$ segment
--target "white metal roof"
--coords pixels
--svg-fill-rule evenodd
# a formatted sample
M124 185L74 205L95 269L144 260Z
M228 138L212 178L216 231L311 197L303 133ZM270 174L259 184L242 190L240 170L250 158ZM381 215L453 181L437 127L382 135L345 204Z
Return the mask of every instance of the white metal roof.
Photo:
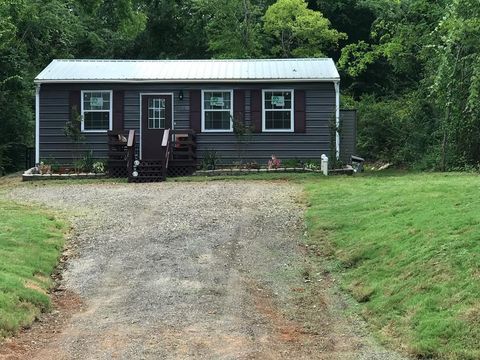
M35 79L36 83L121 82L141 83L146 82L298 82L329 81L338 81L340 78L333 60L329 58L308 58L306 59L266 59L244 60L53 60Z

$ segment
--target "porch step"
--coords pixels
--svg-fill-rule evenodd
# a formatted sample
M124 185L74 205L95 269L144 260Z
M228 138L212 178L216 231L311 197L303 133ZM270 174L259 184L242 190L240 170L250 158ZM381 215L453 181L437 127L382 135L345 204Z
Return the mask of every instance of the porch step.
M166 177L166 169L164 169L162 160L141 160L138 165L134 167L134 170L132 174L129 174L128 181L136 183L157 182L164 181Z

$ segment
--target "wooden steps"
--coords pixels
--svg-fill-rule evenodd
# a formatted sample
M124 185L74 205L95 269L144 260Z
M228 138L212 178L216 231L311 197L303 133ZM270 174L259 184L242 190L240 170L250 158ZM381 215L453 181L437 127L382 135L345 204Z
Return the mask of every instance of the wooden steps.
M192 175L196 170L197 165L196 150L196 136L193 130L172 130L166 129L164 135L162 142L162 151L158 154L158 158L152 159L135 160L135 131L124 132L108 131L108 157L108 162L109 176L114 177L127 177L129 182L140 183L165 181L167 177L186 176Z
M163 160L135 160L132 173L127 180L130 182L137 183L156 182L165 181L166 177L166 170Z

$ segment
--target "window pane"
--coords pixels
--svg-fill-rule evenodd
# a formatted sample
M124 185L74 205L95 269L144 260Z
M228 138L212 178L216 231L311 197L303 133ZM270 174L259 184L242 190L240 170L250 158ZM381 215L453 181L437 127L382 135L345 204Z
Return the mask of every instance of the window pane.
M149 108L148 113L148 125L149 129L161 129L165 128L166 119L165 118L166 114L165 113L165 109L166 103L165 99L159 98L150 98L148 104Z
M204 109L207 110L211 109L226 110L231 110L231 92L223 92L209 91L204 93Z
M108 111L106 112L84 112L84 129L87 130L108 130L109 128L109 113Z
M205 130L230 130L230 111L205 111Z
M292 91L267 91L264 93L265 101L265 109L292 109Z
M265 128L269 130L291 130L291 111L266 111L265 114L266 119L265 120Z
M84 102L84 110L104 110L108 111L111 109L110 98L110 92L84 92L83 98Z

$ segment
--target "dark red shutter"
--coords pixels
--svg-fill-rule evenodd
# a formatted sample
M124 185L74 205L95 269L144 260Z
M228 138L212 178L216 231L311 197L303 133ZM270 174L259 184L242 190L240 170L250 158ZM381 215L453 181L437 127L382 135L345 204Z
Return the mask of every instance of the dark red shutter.
M113 94L113 130L118 131L123 131L124 129L124 91L114 91Z
M190 90L190 128L194 130L196 132L201 132L201 91L199 90Z
M243 90L234 90L234 119L238 121L244 122L245 120L245 91Z
M254 132L262 132L262 95L261 90L255 90L251 90L250 94L251 120L252 126Z
M294 93L294 132L304 133L306 130L306 125L305 102L305 90L296 90Z
M69 96L69 113L70 119L68 120L72 120L74 115L81 115L81 92L79 91L70 91ZM78 126L81 126L80 122Z

